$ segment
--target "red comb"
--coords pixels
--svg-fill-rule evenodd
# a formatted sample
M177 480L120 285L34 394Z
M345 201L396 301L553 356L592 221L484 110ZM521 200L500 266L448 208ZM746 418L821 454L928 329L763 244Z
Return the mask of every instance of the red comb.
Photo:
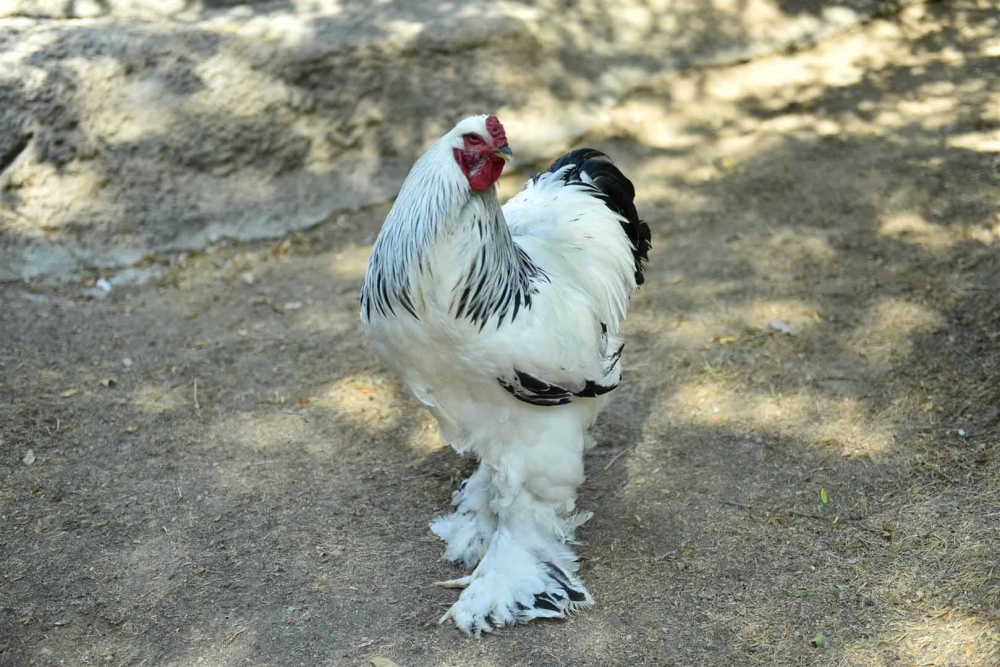
M488 131L493 139L496 146L503 146L507 144L505 133L503 126L499 120L495 115L490 115L486 120L486 126Z

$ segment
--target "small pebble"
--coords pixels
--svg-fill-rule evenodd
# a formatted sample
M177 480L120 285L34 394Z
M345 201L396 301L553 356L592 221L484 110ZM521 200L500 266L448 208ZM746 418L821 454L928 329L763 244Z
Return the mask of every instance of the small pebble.
M791 326L787 323L783 321L777 320L769 322L768 326L772 329L784 334L789 335L794 335L794 332Z

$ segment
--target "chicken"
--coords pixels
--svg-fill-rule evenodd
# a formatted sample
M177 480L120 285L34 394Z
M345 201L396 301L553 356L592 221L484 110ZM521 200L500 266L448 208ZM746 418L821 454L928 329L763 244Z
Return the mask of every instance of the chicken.
M453 493L454 513L434 519L430 529L446 543L444 559L474 569L469 575L439 584L464 590L440 622L450 619L466 634L477 636L494 628L543 617L560 618L593 605L593 597L578 577L578 560L572 549L575 530L592 515L576 511L576 489L584 479L583 455L588 431L621 379L623 342L621 329L632 291L641 284L650 241L649 227L636 216L633 186L602 152L591 149L574 150L528 181L524 189L501 208L494 186L511 154L503 127L496 115L467 117L429 149L412 167L373 247L361 296L361 320L377 354L436 419L442 441L479 460L478 470Z

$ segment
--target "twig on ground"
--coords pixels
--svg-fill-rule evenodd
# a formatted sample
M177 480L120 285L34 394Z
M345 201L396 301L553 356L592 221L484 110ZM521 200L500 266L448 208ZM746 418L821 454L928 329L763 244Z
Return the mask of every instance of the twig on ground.
M776 514L785 514L791 516L810 519L817 520L832 524L843 522L857 522L866 520L868 517L860 515L837 515L833 517L828 517L789 509L773 512ZM730 501L718 501L724 505L733 506L751 512L758 511L752 506ZM881 535L880 531L864 526L859 526L862 530Z
M193 383L194 405L197 413L200 418L201 416L201 411L197 395L197 378L195 378Z
M635 448L636 444L626 448L613 457L610 462L603 467L603 472L607 472L617 461L627 453Z
M450 476L445 474L438 471L432 471L404 478L400 481L405 482L425 478L433 476L438 476L443 478L447 478Z
M732 506L751 511L754 509L750 506L745 504L728 501L720 501L721 504L726 505Z
M247 628L242 628L231 634L227 639L227 643L233 643L242 633L246 632Z

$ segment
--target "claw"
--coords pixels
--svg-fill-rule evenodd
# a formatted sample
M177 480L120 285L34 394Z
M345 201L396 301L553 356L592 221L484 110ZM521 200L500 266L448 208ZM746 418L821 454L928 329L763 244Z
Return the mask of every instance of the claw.
M455 589L464 589L471 583L472 579L471 575L467 575L456 579L434 582L434 585L444 588Z

